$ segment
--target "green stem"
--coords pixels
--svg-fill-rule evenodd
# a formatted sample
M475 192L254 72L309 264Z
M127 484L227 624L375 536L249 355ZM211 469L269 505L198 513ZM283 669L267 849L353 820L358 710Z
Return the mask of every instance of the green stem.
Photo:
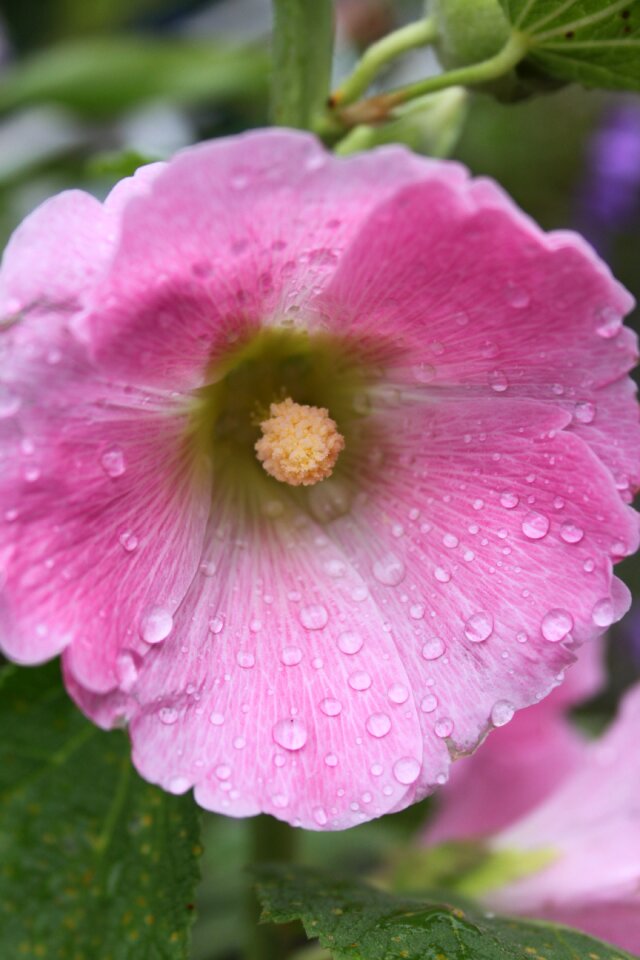
M333 0L273 0L274 21L273 26L272 57L271 112L274 124L307 129L311 127L312 119L323 106L326 101L329 89L333 48Z
M352 103L367 90L382 67L408 50L430 44L437 38L437 27L435 21L430 17L407 25L387 35L367 49L353 71L341 84L331 97L331 102L336 105L345 106Z
M378 123L386 120L393 109L426 94L436 92L452 86L471 86L497 79L507 73L523 59L528 50L529 38L524 34L514 30L505 45L497 54L486 60L429 77L410 85L359 102L338 112L338 117L344 128L348 129L360 123Z
M254 818L249 822L250 840L249 863L253 865L269 862L294 862L299 832L287 824L265 814ZM258 923L260 908L252 883L249 895L249 903L247 960L276 960L289 954L289 931L287 927Z

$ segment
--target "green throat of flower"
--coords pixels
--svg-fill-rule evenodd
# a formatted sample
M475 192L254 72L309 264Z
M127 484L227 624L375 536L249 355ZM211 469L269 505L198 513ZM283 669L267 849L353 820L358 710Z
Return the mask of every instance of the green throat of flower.
M255 489L314 486L335 473L344 478L352 476L369 429L367 399L368 391L379 373L363 360L353 345L335 336L276 327L261 330L212 364L208 374L209 385L199 389L189 422L189 447L200 461L212 462L216 483L229 484L238 494Z

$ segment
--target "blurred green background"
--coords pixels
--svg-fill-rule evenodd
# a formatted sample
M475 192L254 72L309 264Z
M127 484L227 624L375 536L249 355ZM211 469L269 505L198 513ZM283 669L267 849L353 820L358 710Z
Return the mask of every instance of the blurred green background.
M17 223L43 199L66 187L82 187L102 198L115 182L144 162L163 158L193 142L268 123L270 0L0 0L0 247ZM547 228L580 228L608 260L617 276L640 299L640 102L634 98L591 93L573 86L552 94L506 106L480 94L471 98L465 124L451 155L467 164L474 173L494 176L530 215ZM249 855L246 823L207 816L199 919L194 934L194 960L231 960L238 956L247 930L244 918L246 883L241 867ZM337 835L303 835L304 859L352 871L373 869L380 858L408 841L425 815L424 803L405 813ZM421 13L422 3L385 0L338 0L335 80L339 80L368 43ZM593 724L610 714L620 691L640 675L640 620L633 609L610 642L611 688L582 714ZM409 56L382 82L399 83L437 69L432 53L422 51ZM633 559L623 567L623 576L640 596L640 565Z

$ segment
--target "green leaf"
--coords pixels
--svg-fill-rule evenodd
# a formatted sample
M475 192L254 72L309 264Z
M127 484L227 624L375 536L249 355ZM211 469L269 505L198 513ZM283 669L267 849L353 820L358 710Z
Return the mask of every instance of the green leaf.
M640 0L500 0L513 26L527 35L530 41L530 50L526 60L547 75L565 81L576 81L588 86L610 89L640 90Z
M328 98L331 74L333 43L333 12L331 0L273 0L274 16L273 40L272 107L273 122L279 125L311 129L315 115L321 110Z
M131 766L128 741L123 731L104 733L85 720L66 696L56 663L39 669L5 668L0 675L0 957L80 960L186 960L198 870L199 817L191 797L174 797L140 780Z
M402 898L353 881L339 881L334 877L302 868L293 869L283 866L268 866L258 870L258 892L263 908L263 920L279 923L301 920L309 938L316 938L339 960L492 960L584 960L591 956L604 960L632 960L630 955L563 926L489 915L474 907L461 907L434 899Z
M221 100L253 100L267 89L268 57L261 49L252 47L236 48L211 43L115 36L59 45L6 68L0 78L0 111L6 111L32 103L53 102L62 104L94 119L111 116L149 100L161 98L172 103L214 102Z

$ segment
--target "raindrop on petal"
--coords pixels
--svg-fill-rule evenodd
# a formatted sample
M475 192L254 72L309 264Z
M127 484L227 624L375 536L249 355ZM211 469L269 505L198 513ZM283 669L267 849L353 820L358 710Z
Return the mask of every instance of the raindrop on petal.
M468 618L464 626L464 633L466 637L470 642L479 643L485 641L491 636L494 626L493 618L491 614L484 611L479 611Z
M395 778L400 784L409 785L413 783L418 779L421 769L421 765L419 761L412 757L404 757L395 762L393 769L393 774Z
M381 738L387 735L391 729L391 719L387 714L383 713L371 714L367 719L366 724L367 731L372 737Z
M373 564L373 573L375 577L380 583L390 586L396 586L401 582L405 575L405 565L401 559L392 554L389 554L384 557Z
M515 710L512 704L505 700L499 700L494 705L491 711L490 721L494 727L498 727L506 725L514 716Z
M302 607L299 612L300 619L302 626L309 630L319 630L325 627L328 622L329 617L327 609L323 606L318 604Z
M143 614L140 625L140 633L143 640L149 644L156 644L161 642L169 636L173 627L173 619L171 614L168 610L161 606L152 606Z
M574 626L573 618L568 611L561 609L551 609L543 618L541 626L542 633L545 639L551 642L559 642L566 638Z
M544 514L534 511L530 511L525 517L522 523L522 532L530 539L535 540L542 539L548 533L550 524L548 519Z
M301 749L307 741L307 731L305 726L300 719L293 717L288 717L276 722L272 729L272 735L275 742L280 746L290 751L296 751Z

